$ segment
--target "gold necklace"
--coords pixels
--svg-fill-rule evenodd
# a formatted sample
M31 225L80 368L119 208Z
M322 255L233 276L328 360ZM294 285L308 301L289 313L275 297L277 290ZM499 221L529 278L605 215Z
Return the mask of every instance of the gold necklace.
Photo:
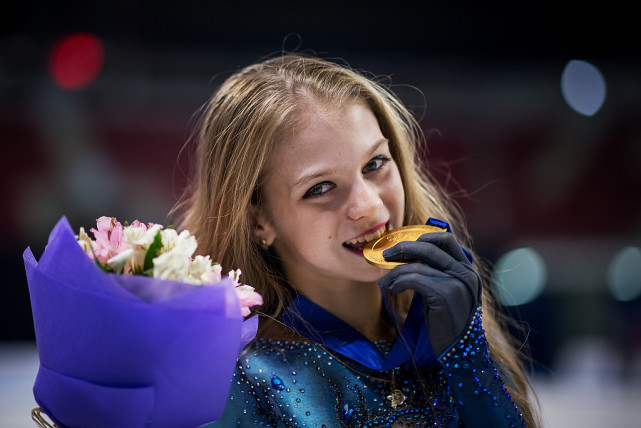
M381 382L390 383L390 394L385 398L390 401L390 406L394 409L399 406L400 406L405 402L406 398L405 394L396 386L395 381L395 374L396 368L392 369L391 379L384 379L369 375L360 371L353 367L352 367L337 357L325 347L321 345L319 345L325 352L342 365L348 369L361 375L371 379L376 380Z

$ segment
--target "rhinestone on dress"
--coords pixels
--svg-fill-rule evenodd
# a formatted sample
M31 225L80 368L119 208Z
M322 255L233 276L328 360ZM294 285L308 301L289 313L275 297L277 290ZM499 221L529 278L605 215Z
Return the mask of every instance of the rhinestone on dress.
M276 375L272 375L271 378L271 383L273 388L277 390L281 390L285 389L285 386L282 380Z

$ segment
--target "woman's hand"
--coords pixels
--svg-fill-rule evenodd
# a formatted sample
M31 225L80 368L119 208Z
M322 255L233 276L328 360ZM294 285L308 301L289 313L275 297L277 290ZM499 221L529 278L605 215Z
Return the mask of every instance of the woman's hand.
M386 261L411 262L397 267L378 281L380 287L398 293L411 289L420 294L424 300L427 329L434 353L438 357L448 350L463 333L472 314L480 303L482 287L480 277L467 257L462 248L451 233L425 233L416 241L407 241L401 242L383 252Z

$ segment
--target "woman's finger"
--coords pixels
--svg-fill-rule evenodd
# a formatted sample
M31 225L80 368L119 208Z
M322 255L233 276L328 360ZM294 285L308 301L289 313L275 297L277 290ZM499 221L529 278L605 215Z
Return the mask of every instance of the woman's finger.
M412 273L420 274L423 280L427 280L429 278L451 278L451 276L444 272L438 270L426 264L418 263L412 263L408 264L400 265L393 269L379 280L378 283L381 288L389 288L392 283L401 275Z
M445 270L452 269L452 267L460 262L448 252L443 250L437 243L421 241L403 241L386 250L382 253L386 260L407 263L416 261L428 264L433 267L440 270Z

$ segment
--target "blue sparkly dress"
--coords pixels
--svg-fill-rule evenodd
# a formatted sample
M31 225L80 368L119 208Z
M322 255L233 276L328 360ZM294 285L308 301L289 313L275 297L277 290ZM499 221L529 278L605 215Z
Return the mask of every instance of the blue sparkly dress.
M525 426L522 416L512 401L490 356L482 325L480 307L472 316L466 332L443 356L435 357L430 348L422 318L422 305L416 296L397 340L370 342L351 327L308 300L298 295L281 320L308 340L300 341L284 341L257 337L239 356L224 414L214 426L271 427L500 427Z

